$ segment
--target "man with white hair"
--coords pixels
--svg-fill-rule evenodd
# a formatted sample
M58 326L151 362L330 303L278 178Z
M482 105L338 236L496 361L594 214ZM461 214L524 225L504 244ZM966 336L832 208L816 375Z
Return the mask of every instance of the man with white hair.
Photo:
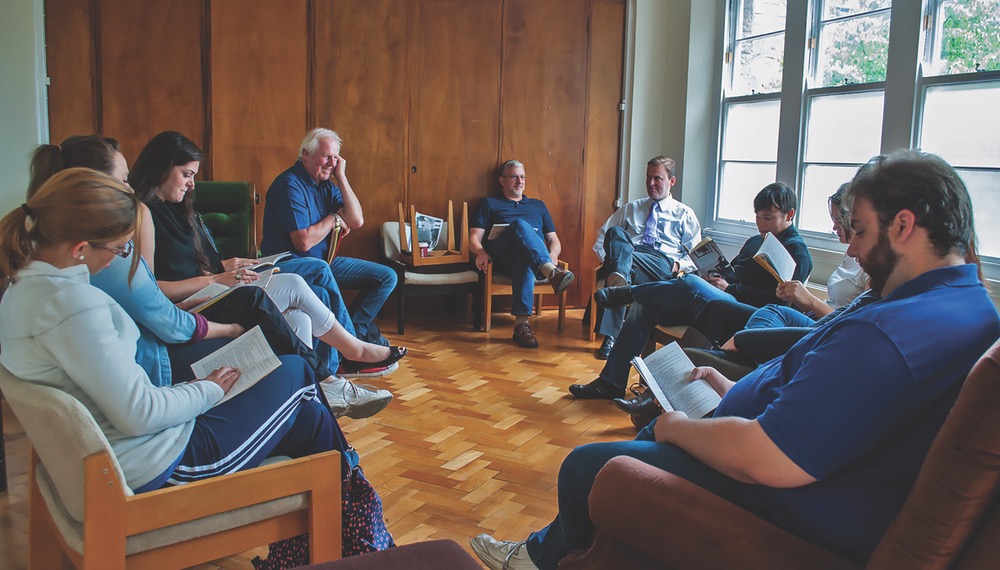
M289 251L301 257L326 259L330 243L328 236L338 228L342 237L365 222L362 207L346 175L347 160L341 155L342 139L338 133L324 128L316 128L309 132L302 141L296 163L276 177L268 189L263 219L262 253L266 255ZM337 255L329 266L336 282L329 285L331 308L344 326L362 340L389 345L372 321L396 286L397 279L393 270L379 263ZM380 377L391 370L358 369L345 361L341 366L344 377ZM346 311L337 285L342 288L360 290ZM349 319L339 318L349 313Z

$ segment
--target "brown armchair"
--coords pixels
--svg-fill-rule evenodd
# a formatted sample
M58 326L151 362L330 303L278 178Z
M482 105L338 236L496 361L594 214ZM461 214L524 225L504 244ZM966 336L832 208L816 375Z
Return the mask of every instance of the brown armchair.
M781 529L683 479L629 457L618 457L609 462L598 476L590 496L590 515L598 530L593 546L586 552L569 556L559 567L570 569L621 567L638 568L859 568L853 563ZM1000 487L1000 341L975 364L952 410L932 446L909 496L865 566L870 569L995 568L1000 564L1000 505L997 498Z

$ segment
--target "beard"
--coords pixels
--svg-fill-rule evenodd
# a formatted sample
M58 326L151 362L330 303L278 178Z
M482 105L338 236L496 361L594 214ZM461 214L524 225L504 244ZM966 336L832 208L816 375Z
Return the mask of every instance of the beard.
M886 282L893 272L899 260L899 254L893 250L887 236L887 229L883 227L880 231L877 243L865 258L859 258L858 261L862 268L869 276L871 289L881 294Z

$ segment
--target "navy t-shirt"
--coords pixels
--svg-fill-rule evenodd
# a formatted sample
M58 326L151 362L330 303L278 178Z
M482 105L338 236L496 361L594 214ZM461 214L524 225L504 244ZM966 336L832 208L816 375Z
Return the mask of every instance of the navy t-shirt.
M735 384L722 400L714 415L755 419L781 451L817 481L806 486L785 489L754 485L745 487L743 504L784 528L860 562L866 559L902 506L932 442L954 402L969 369L1000 335L1000 319L972 264L931 270L900 286L887 297L813 330L782 356L764 364Z
M294 165L279 175L272 183L267 192L263 220L263 235L260 246L262 255L270 255L287 251L300 255L325 259L329 244L327 239L322 240L304 253L296 252L290 236L291 232L305 229L344 207L341 190L330 179L316 183L306 171L300 160Z
M543 201L523 196L520 201L510 200L504 196L496 197L491 197L484 198L470 223L471 227L485 229L487 237L495 224L508 224L516 220L521 219L530 224L544 241L544 235L556 231L553 221L546 206Z

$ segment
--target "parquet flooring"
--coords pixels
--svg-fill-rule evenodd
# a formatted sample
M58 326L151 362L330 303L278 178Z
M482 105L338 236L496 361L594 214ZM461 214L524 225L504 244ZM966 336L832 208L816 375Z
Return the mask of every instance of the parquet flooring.
M396 374L370 382L393 391L395 398L386 411L366 420L341 419L341 425L360 454L363 469L382 497L391 533L399 545L439 538L453 539L468 550L468 539L484 531L506 539L520 539L551 521L556 512L556 479L561 461L573 447L583 443L633 438L634 432L627 416L616 411L606 402L576 401L567 394L568 384L593 380L603 363L594 358L595 343L588 342L580 322L582 310L568 311L566 329L559 335L553 310L532 321L542 347L536 350L521 349L511 342L512 317L495 314L493 330L488 334L473 330L466 315L414 316L408 320L406 336L389 335L392 341L411 349ZM9 407L4 413L11 490L0 495L0 568L26 569L27 523L26 440ZM267 551L262 548L198 567L250 569L250 558ZM391 317L382 324L387 333L395 325Z

